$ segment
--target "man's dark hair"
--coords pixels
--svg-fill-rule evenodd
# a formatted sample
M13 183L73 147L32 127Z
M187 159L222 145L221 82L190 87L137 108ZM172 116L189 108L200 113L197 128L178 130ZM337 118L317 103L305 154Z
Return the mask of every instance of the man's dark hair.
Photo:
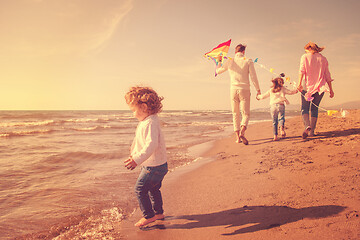
M240 44L238 45L237 45L235 49L237 53L238 52L244 52L246 48L246 45Z

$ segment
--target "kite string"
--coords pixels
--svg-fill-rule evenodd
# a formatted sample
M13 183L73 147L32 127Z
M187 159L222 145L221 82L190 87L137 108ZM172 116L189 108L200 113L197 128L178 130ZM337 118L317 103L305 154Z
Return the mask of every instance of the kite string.
M263 68L273 74L277 76L282 76L283 72L282 74L275 73L273 68L268 68L262 64L258 63L258 59L257 57L254 61L254 63L255 63L261 67L262 68ZM311 100L311 104L312 104L316 107L320 109L329 113L329 110L328 110L317 105L312 101ZM305 98L306 98L304 94L303 93L299 91L300 94ZM290 80L290 78L286 78L288 81L288 79ZM289 84L293 84L291 83L289 80ZM295 83L296 86L296 83L294 82L292 83Z

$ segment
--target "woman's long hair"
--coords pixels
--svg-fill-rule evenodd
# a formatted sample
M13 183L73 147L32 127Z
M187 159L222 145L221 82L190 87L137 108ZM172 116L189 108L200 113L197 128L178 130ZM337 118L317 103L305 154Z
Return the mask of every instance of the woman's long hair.
M325 47L320 47L316 44L310 41L310 42L305 45L304 49L314 53L318 53L322 51L324 48Z

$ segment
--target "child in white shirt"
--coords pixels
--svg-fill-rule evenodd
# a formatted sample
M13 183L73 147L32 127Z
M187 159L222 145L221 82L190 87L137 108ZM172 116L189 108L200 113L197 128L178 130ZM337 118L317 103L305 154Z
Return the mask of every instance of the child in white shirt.
M162 181L168 170L166 152L166 148L163 134L160 127L160 122L157 115L162 109L162 102L163 98L159 96L152 88L144 87L132 87L129 92L125 95L125 99L130 108L139 122L134 140L131 147L131 155L125 162L125 166L132 171L138 164L142 166L140 173L135 186L135 191L143 216L134 226L141 227L155 221L164 219L163 202L160 190Z
M273 130L274 136L273 140L275 141L279 140L278 135L278 125L280 124L281 137L284 139L286 135L284 126L285 122L285 103L289 105L289 101L285 97L286 94L291 95L297 93L297 89L294 90L290 90L283 86L284 82L283 78L279 77L272 80L273 85L267 92L256 97L257 100L264 99L270 97L270 113L272 118L273 124Z

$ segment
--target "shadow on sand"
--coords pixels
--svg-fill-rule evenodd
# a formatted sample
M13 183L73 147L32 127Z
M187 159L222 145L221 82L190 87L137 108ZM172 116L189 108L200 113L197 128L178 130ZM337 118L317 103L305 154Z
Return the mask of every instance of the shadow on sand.
M283 139L278 140L280 141L309 141L317 139L323 139L341 137L356 135L360 134L360 128L352 128L350 129L341 130L333 131L321 132L314 136L304 139L303 140L301 136L288 136ZM266 143L275 142L270 138L265 138L263 139L257 139L253 140L248 144L255 145L260 145Z
M223 226L226 228L240 227L230 233L225 233L221 235L233 235L252 232L278 227L285 224L298 221L307 218L318 219L336 215L344 210L346 207L334 205L327 205L325 206L319 206L296 209L285 206L245 206L241 208L232 209L213 213L194 215L187 215L172 217L167 220L176 219L182 219L191 221L183 224L171 224L163 227L162 229L190 229L217 226Z
M335 131L322 132L315 136L313 139L322 138L330 138L337 137L348 136L360 134L360 128L350 128L352 129L348 129Z

